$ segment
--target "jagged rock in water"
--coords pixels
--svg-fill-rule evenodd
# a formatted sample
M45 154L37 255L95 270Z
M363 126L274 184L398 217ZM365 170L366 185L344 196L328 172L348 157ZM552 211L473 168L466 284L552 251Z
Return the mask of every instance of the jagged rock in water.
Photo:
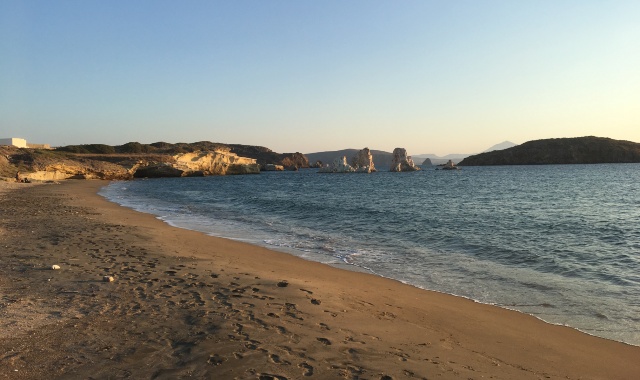
M395 148L393 152L393 158L392 163L390 169L391 172L407 172L420 170L420 168L415 165L411 157L407 155L406 149L402 148Z
M281 165L270 164L266 164L265 166L264 164L264 171L284 171L284 167Z
M322 168L320 168L319 173L346 173L355 172L355 169L347 163L347 159L345 155L341 158L336 158L331 165L326 166Z
M282 159L280 163L287 170L291 170L294 166L296 169L301 168L309 168L309 162L306 156L301 153L297 152L295 153L287 153L281 154Z
M258 164L232 164L228 166L225 175L232 175L253 174L259 174L260 168ZM205 175L209 175L206 172Z
M454 164L452 160L448 160L448 161L444 166L443 164L442 170L459 170L459 168Z
M429 167L433 166L433 164L430 158L426 158L423 162L421 166L422 168Z
M364 148L357 153L352 159L352 165L356 172L360 172L367 173L375 172L377 171L374 164L373 160L373 156L368 148Z

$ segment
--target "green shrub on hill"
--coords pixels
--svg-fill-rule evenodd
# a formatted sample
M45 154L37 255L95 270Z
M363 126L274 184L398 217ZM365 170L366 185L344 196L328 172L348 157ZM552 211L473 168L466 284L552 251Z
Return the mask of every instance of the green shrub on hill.
M116 153L116 150L111 146L103 144L85 144L81 145L72 145L56 148L56 151L85 154L111 154Z

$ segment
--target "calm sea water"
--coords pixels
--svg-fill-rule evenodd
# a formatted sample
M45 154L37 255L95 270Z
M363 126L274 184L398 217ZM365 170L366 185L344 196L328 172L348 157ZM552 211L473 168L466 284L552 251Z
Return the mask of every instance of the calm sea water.
M267 246L312 260L364 270L423 288L466 297L479 301L521 311L551 323L567 325L591 334L640 346L640 164L494 167L467 167L457 172L429 170L411 173L319 174L312 170L296 172L268 172L261 175L144 180L113 183L100 192L106 198L128 207L157 215L172 225Z

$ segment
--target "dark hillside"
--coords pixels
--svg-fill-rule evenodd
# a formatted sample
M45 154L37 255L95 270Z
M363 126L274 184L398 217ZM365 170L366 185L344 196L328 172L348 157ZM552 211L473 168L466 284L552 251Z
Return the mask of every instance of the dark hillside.
M588 137L548 139L530 141L511 148L478 154L466 158L457 165L464 166L511 165L577 164L618 163L640 163L640 143L590 136Z

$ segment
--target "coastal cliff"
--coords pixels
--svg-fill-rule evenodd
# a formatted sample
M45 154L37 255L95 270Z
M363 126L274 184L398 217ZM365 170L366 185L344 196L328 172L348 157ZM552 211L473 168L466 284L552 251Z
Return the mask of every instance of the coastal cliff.
M66 179L70 178L79 179L110 179L119 180L132 178L128 168L113 162L96 160L90 158L47 150L39 150L8 147L0 147L0 154L2 158L0 162L0 177L15 178L17 172L21 172L19 177L42 181Z
M280 165L286 168L309 168L309 162L306 156L299 152L293 153L277 153L266 147L236 144L227 144L204 141L192 143L174 143L158 142L150 144L143 144L136 142L131 142L117 146L112 146L100 144L71 145L58 148L55 150L78 154L97 154L101 155L120 154L134 154L175 155L184 153L205 152L228 152L236 155L240 157L255 159L256 163L264 170L267 164Z
M6 146L0 147L0 177L13 179L19 171L20 178L39 181L70 179L91 179L122 180L137 178L145 178L249 174L256 174L260 172L261 167L255 158L238 155L227 145L207 142L171 144L162 142L151 144L142 144L134 142L118 146L99 144L80 145L63 147L55 150L25 149ZM249 147L248 151L261 149L279 163L283 161L291 167L304 167L306 158L301 154L279 154L262 147ZM264 161L266 166L270 161Z
M466 158L457 165L463 166L512 165L578 164L617 163L640 163L640 144L634 142L589 136L588 137L547 139L530 141L511 148L474 155Z

